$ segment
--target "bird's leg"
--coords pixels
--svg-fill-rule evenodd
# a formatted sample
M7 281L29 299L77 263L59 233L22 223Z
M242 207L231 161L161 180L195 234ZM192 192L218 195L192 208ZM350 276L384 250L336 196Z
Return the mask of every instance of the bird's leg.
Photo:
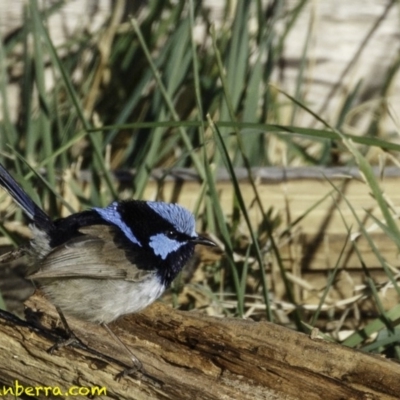
M63 347L67 347L71 345L78 345L78 347L82 348L87 350L88 348L75 334L69 326L69 325L64 315L61 310L57 306L56 308L63 326L66 333L67 337L66 339L61 339L47 350L48 353L53 354L54 351L59 349Z
M64 315L60 308L56 307L58 313L67 337L66 339L58 339L57 343L56 343L47 350L48 353L53 354L54 351L64 347L72 346L78 348L96 356L105 361L109 362L113 362L122 366L127 368L125 364L116 359L106 355L88 346L81 341L76 335L70 327ZM123 343L114 335L114 336L123 346ZM112 331L107 327L109 331L113 335ZM139 364L141 362L138 360Z
M54 351L64 347L70 346L77 347L99 357L105 361L117 363L125 368L122 371L116 375L115 379L119 380L124 377L134 374L139 375L138 377L148 378L161 384L157 379L148 375L145 371L141 362L132 352L105 323L101 324L107 331L111 337L119 343L128 353L133 365L132 367L128 367L118 360L110 357L89 347L80 340L71 329L64 315L60 309L57 306L56 308L65 331L67 335L67 339L61 339L46 351L52 355Z
M117 381L118 380L133 373L143 373L145 374L144 370L143 365L141 362L133 353L119 338L109 327L106 323L102 323L102 325L107 331L111 337L115 340L126 350L130 357L133 365L133 367L125 369L119 373L116 377Z

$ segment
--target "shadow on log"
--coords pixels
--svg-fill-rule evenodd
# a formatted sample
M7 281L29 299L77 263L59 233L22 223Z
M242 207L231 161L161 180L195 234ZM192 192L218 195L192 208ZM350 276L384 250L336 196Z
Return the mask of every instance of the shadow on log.
M156 303L141 313L124 317L111 325L112 329L143 363L147 376L140 378L126 377L117 382L114 378L121 370L121 366L113 362L109 363L83 349L63 348L50 355L46 351L53 343L35 330L0 319L0 379L5 386L12 386L16 380L23 386L47 386L59 388L63 393L72 387L90 387L97 386L106 390L100 398L127 399L319 399L399 399L400 387L400 365L379 357L375 357L338 345L325 342L271 323L209 317L193 312L176 311L160 303ZM130 361L126 351L100 326L82 322L70 318L69 322L76 335L92 348L130 366ZM25 305L38 316L43 327L52 328L53 334L58 321L58 316L53 306L39 294L34 294ZM45 398L42 392L37 397Z

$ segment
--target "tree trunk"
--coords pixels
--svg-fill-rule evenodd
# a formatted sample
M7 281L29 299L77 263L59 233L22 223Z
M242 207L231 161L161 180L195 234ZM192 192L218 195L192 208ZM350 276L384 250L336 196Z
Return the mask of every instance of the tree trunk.
M50 355L46 351L53 343L44 336L45 328L52 328L51 332L55 336L58 317L53 306L39 294L35 294L26 302L31 320L32 316L39 317L42 328L29 328L0 318L0 361L2 388L15 385L16 380L21 388L30 386L34 389L45 386L65 393L68 389L80 387L94 387L105 388L106 393L100 398L127 399L269 399L398 399L400 391L400 366L390 361L311 337L271 323L232 319L221 319L205 316L198 313L177 311L160 303L156 303L141 313L124 317L111 325L112 329L143 363L146 373L140 377L125 377L118 381L114 379L122 367L113 362L106 362L88 350L65 347ZM69 318L70 326L77 336L91 348L115 358L130 366L130 360L126 350L101 327ZM43 391L35 396L45 398Z

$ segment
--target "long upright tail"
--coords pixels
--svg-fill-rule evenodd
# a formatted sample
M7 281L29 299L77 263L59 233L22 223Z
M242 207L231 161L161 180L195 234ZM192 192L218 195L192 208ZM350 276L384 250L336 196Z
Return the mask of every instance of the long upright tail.
M54 226L52 221L48 215L37 205L21 187L14 179L4 167L0 163L0 185L11 195L14 200L22 209L25 213L34 223L37 227L43 230L48 233L52 230Z

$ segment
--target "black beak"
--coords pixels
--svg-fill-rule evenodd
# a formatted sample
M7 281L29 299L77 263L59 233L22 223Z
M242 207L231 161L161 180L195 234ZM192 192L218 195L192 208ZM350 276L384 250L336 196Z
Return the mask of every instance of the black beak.
M191 241L196 244L199 244L207 246L217 246L217 244L211 240L203 236L199 236L191 238Z

